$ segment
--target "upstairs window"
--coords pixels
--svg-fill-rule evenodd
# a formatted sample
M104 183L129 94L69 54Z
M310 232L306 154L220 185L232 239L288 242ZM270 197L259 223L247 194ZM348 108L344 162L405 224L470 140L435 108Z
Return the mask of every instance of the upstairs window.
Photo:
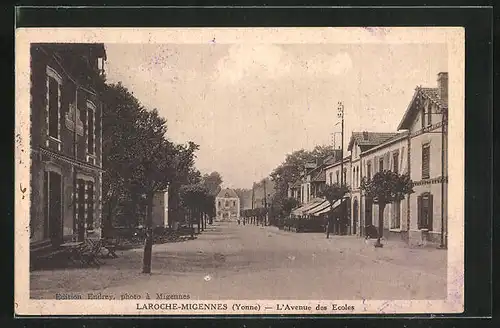
M330 185L334 184L333 183L333 172L331 172L329 173L329 177Z
M368 163L367 166L367 178L370 179L371 179L371 163Z
M400 153L397 152L393 153L393 170L396 174L397 173L399 172L398 167L399 169L399 154Z
M48 134L51 137L59 140L60 128L59 124L60 124L61 91L62 77L53 69L48 66L46 70L47 76L47 96Z
M379 160L379 172L382 172L384 169L384 160L385 159L381 158Z
M430 176L430 150L430 145L428 144L424 144L422 147L422 179L428 179Z
M87 153L92 155L95 154L95 105L92 103L88 101L87 104Z

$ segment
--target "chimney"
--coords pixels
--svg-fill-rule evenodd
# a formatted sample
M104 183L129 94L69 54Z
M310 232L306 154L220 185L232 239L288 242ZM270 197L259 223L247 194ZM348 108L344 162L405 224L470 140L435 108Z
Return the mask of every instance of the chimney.
M438 74L437 82L438 88L438 94L441 99L447 104L448 102L448 72L441 72L439 73Z

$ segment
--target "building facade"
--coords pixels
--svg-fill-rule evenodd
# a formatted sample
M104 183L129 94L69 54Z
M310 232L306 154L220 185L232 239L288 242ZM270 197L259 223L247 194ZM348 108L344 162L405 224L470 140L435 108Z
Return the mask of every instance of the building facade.
M101 125L102 105L98 95L98 86L102 79L106 57L104 44L31 44L31 79L30 98L31 128L30 132L31 150L31 168L30 249L34 250L48 246L57 246L69 239L82 240L88 236L101 236L101 214L102 154L102 132Z
M216 219L219 221L232 221L239 220L240 216L240 200L235 191L231 189L227 188L226 189L222 189L216 197L215 201L216 211Z
M429 243L446 245L448 213L447 202L448 165L447 160L448 153L447 132L448 92L448 73L442 72L438 74L437 88L430 88L416 87L413 97L403 117L398 129L408 131L407 146L409 150L409 157L410 175L413 182L414 194L410 195L409 210L410 219L409 240L411 244Z
M360 188L362 177L372 178L375 173L385 170L389 170L399 174L408 174L408 164L407 133L397 133L387 134L378 140L384 140L384 141L359 153L358 165L353 165L353 173L356 177L352 192L353 202L352 214L360 217L359 235L363 237L365 226L372 225L379 228L379 206L366 196ZM384 210L383 229L383 234L384 238L406 240L406 234L408 230L407 213L408 196L404 200L390 204L387 204ZM354 140L353 145L354 152L361 150L357 142Z

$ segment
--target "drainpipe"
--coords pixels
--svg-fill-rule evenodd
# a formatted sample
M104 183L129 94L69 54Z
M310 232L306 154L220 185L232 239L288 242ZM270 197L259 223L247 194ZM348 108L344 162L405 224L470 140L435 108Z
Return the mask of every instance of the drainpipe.
M442 109L442 115L441 138L441 148L442 146L441 153L441 171L442 175L441 180L441 236L439 248L443 249L447 248L444 236L445 232L444 223L445 223L444 216L445 213L444 208L445 186L445 166L444 162L445 158L445 124L447 124L446 117L445 109Z

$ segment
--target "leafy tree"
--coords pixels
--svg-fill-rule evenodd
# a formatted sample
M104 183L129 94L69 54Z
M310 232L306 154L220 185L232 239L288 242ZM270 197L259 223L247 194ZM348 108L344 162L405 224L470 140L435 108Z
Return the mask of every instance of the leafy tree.
M222 187L220 187L223 181L221 175L217 172L215 171L209 174L205 174L202 178L202 181L204 185L208 188L210 194L215 196L216 195L217 195L221 188Z
M345 185L341 185L337 183L336 183L329 185L325 185L323 191L321 192L321 196L325 198L330 204L330 210L329 214L330 220L332 219L333 211L333 206L336 201L343 199L343 198L349 191L349 187ZM329 236L329 230L327 233L327 239ZM332 228L329 225L328 229Z
M404 199L406 195L413 193L413 184L408 174L398 174L388 170L384 170L375 174L372 179L363 178L360 187L364 192L366 196L372 198L374 203L378 205L379 209L379 231L377 241L374 247L382 247L380 240L383 234L383 218L385 207L386 205L395 201L399 201Z
M286 216L289 216L292 210L298 206L299 205L299 201L296 199L292 197L285 199L282 205L283 214Z
M287 155L284 162L274 169L270 175L273 182L276 196L275 202L281 202L288 197L288 192L289 184L294 182L299 179L305 164L311 162L315 162L319 160L323 160L334 153L334 148L331 146L323 146L319 145L312 150L299 150Z

